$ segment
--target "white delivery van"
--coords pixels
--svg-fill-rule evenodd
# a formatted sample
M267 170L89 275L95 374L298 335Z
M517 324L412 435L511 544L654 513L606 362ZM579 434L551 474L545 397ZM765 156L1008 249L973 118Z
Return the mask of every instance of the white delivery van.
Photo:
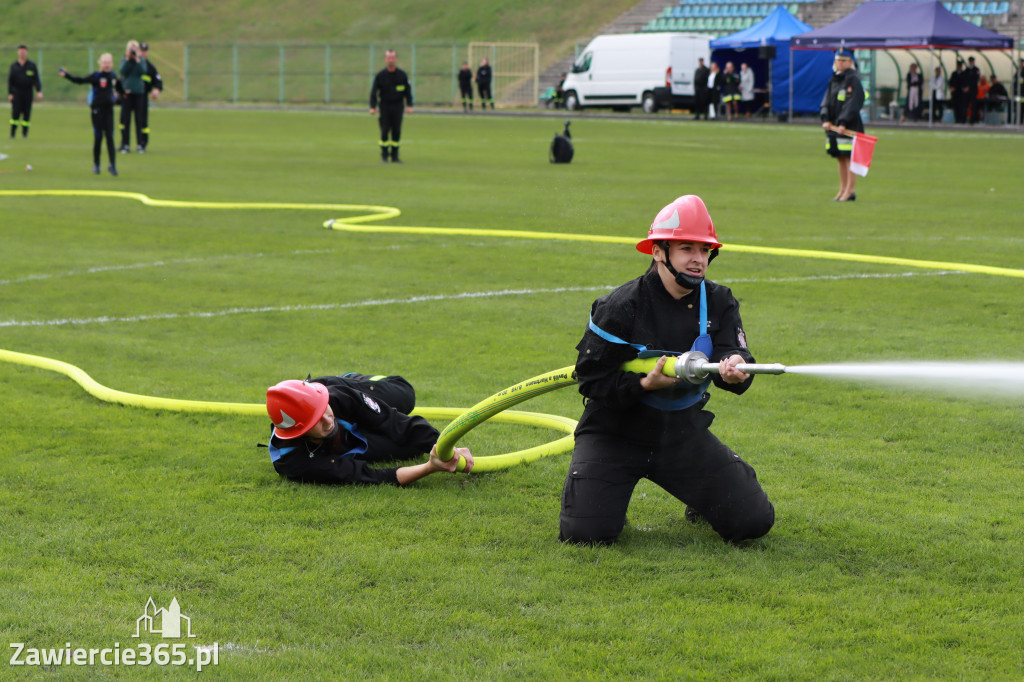
M591 41L576 60L562 87L566 108L571 110L598 106L628 109L632 106L640 106L648 113L667 106L688 107L695 101L693 78L698 58L704 57L706 65L710 65L709 36L684 33L639 33L598 36Z

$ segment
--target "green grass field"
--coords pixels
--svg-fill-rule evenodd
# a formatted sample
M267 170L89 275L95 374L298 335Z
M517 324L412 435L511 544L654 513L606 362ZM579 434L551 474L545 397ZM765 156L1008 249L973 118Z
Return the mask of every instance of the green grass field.
M568 455L486 475L430 477L407 489L302 486L279 480L266 455L267 418L155 411L102 403L60 374L0 362L0 501L0 637L37 648L139 647L134 625L149 597L162 607L177 598L200 645L219 643L219 663L203 672L225 679L939 679L1018 680L1024 677L1024 598L1020 589L1024 534L1023 399L962 396L794 376L760 377L743 397L713 391L714 432L754 466L778 513L770 535L741 547L727 546L707 527L688 524L681 504L647 481L637 487L622 540L610 549L564 546L556 541L560 496ZM190 201L347 203L398 207L402 215L363 235L321 229L338 212L153 208L124 198L0 196L0 348L66 360L113 389L163 397L255 403L280 379L352 370L406 375L424 406L467 406L523 379L573 363L592 299L644 271L648 260L627 245L391 233L383 225L488 228L642 237L658 209L681 193L701 194L726 245L709 276L732 287L742 307L748 340L759 361L790 364L887 360L1022 360L1021 279L914 267L729 252L728 244L822 250L1018 268L1024 266L1019 135L882 130L870 176L860 181L856 203L832 204L837 178L813 126L698 124L676 120L576 119L576 159L568 167L547 164L547 146L561 119L414 114L405 120L402 167L379 164L374 118L357 113L155 109L150 154L119 157L119 178L92 175L87 110L40 105L29 140L0 141L0 190L103 189ZM483 425L464 440L480 456L543 443L559 434L526 427ZM162 677L185 667L11 667L4 678ZM571 387L523 404L522 409L579 417L581 398Z

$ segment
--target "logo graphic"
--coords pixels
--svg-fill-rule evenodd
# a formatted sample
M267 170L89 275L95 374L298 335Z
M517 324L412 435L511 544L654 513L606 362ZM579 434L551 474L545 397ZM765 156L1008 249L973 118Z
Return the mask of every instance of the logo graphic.
M364 402L369 408L373 410L377 413L381 412L380 408L376 401L371 398L365 394L361 394Z
M680 218L677 210L673 210L671 216L653 225L653 230L676 230L680 225Z
M288 415L281 409L281 422L277 426L284 429L290 428L296 425L295 420Z
M142 632L148 632L154 634L159 634L164 638L182 638L182 621L185 621L185 636L189 638L195 637L191 630L191 618L182 614L177 599L173 598L168 608L157 608L152 598L149 598L144 610L144 614L137 619L136 633L132 637L140 637Z

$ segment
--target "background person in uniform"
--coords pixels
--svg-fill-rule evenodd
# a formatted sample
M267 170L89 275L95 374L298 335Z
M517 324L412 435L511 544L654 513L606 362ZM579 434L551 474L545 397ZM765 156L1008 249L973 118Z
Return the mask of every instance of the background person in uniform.
M469 473L473 465L473 457L468 449L456 447L454 456L446 463L435 455L438 431L423 418L409 415L415 406L415 390L400 376L369 376L355 373L339 376L326 376L315 379L283 381L268 389L266 407L273 424L269 448L272 464L280 475L294 481L331 484L349 483L405 485L440 470L454 474L460 458L466 461L465 473ZM418 457L429 451L429 462L413 466L374 468L369 465Z
M163 89L162 79L158 71L148 56L149 47L147 43L143 42L139 46L139 54L146 67L146 74L142 76L145 86L145 96L143 100L140 128L141 135L138 147L139 153L144 153L149 146L150 130L148 118L150 95L154 101L158 99Z
M839 49L834 56L833 72L821 104L820 115L823 127L826 131L826 152L837 160L840 185L834 201L852 201L857 198L854 190L856 177L850 170L850 159L852 152L852 137L844 135L846 131L865 132L860 113L865 97L859 74L853 66L853 53L848 49Z
M405 72L397 67L397 52L393 50L385 50L385 68L376 75L370 92L370 115L376 114L379 100L380 143L382 162L400 163L399 154L403 113L412 113L413 97L410 83Z
M73 83L92 85L89 100L94 137L93 144L93 174L99 174L102 142L105 136L109 162L108 171L115 176L119 175L116 168L113 121L113 110L118 97L119 83L117 76L113 71L113 59L111 53L103 53L98 60L99 70L85 77L74 77L61 67L59 74Z
M486 58L483 58L476 74L476 81L481 101L481 105L483 109L487 108L488 102L492 110L494 109L494 102L491 91L492 75L492 70Z
M710 71L706 65L703 58L698 58L698 66L694 73L695 103L695 111L694 120L699 120L702 112L706 121L708 117L709 94L708 81Z
M949 78L949 85L951 104L954 114L955 123L962 124L967 122L967 75L964 68L965 64L963 61L958 59L956 63L956 68Z
M972 125L976 123L980 120L980 107L977 101L978 95L979 85L981 77L980 69L976 66L974 57L969 57L967 66L965 70L967 88L966 92L967 120Z
M119 68L124 95L122 102L120 121L121 141L121 154L130 152L130 138L132 117L134 116L136 127L136 142L140 153L144 152L143 131L143 112L146 101L146 91L144 77L147 73L147 65L140 55L139 43L132 39L126 44L125 55L121 60Z
M593 302L589 325L577 347L576 375L586 406L575 433L575 447L563 491L559 539L576 543L613 543L622 532L633 488L642 477L654 482L686 505L686 518L695 522L702 517L728 543L763 537L774 524L774 510L752 468L708 430L715 416L704 409L710 397L706 391L712 382L719 388L741 395L751 384L754 377L734 368L737 363L754 362L747 348L738 303L728 288L705 279L707 267L721 246L703 200L689 194L678 198L657 214L647 235L635 248L654 257L646 273ZM698 349L723 369L699 387L662 373L666 354L673 355ZM621 364L639 356L662 356L649 374L621 370Z
M29 131L34 89L39 100L43 98L42 86L39 72L37 67L28 57L28 50L26 45L22 44L17 47L17 60L11 64L8 82L8 97L12 107L10 122L10 138L14 138L19 125L22 130L22 137L27 138Z
M739 87L741 108L746 118L749 118L753 112L755 93L755 78L754 73L745 62L741 66Z
M469 66L468 62L463 62L462 66L458 74L458 80L464 112L472 111L473 107L473 94L472 85L473 73Z

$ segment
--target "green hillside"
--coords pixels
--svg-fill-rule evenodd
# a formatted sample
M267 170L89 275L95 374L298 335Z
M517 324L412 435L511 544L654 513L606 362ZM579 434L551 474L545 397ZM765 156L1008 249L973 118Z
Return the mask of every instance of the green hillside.
M559 51L576 40L586 37L635 4L635 0L591 0L585 4L568 0L514 0L425 2L421 0L344 0L337 2L298 0L192 0L183 3L166 1L114 0L99 2L60 0L5 0L0 32L0 45L26 43L119 42L129 37L155 41L257 41L363 42L392 40L527 41L542 43L542 56L549 50Z

